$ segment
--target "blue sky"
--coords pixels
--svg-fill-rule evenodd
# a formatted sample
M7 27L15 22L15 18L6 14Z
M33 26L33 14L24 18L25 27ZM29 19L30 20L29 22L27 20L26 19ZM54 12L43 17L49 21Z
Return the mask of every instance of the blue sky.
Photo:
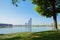
M19 7L16 7L12 5L11 0L0 0L0 23L4 23L15 24L25 24L25 22L27 22L30 18L31 16L32 20L32 24L39 24L37 25L41 24L39 25L46 24L52 24L53 22L53 18L47 18L40 15L34 10L34 5L30 3L32 2L28 0L25 2L21 1L19 4ZM57 19L59 25L60 23L60 14L58 14Z

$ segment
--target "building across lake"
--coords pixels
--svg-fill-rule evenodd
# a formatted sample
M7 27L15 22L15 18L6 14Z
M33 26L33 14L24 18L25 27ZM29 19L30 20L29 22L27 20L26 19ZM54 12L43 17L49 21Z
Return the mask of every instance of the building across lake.
M25 28L28 28L30 32L32 29L32 18L30 18L26 24L25 22Z
M25 22L25 26L32 26L32 18L30 18L26 24Z

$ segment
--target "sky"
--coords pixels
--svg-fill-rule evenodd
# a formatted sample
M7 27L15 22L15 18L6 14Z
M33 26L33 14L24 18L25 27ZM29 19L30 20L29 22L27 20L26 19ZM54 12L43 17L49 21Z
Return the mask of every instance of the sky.
M32 24L35 25L41 25L45 24L43 25L48 24L53 24L53 18L51 17L52 18L47 18L42 16L35 11L34 8L36 6L31 3L31 0L26 0L25 2L21 1L20 2L18 7L14 6L11 1L12 0L0 0L0 23L4 23L18 25L23 25L28 22L29 19L32 18ZM60 14L58 14L57 19L57 23L60 24Z

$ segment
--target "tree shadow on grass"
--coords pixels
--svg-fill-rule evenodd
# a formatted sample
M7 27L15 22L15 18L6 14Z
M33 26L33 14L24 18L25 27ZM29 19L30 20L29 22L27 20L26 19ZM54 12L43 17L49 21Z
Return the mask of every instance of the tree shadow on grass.
M33 35L32 40L60 40L60 33L51 32L53 33L50 32L46 33L48 32L44 33L40 34L42 33L35 33L37 34Z

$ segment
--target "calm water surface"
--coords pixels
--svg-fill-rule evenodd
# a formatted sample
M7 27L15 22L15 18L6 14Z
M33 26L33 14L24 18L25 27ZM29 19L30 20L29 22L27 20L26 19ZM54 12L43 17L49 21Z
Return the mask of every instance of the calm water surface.
M19 27L14 27L10 28L0 28L0 34L7 34L20 32L29 32L29 31L33 32L37 32L49 30L52 30L52 27L33 27L30 29L31 28Z

